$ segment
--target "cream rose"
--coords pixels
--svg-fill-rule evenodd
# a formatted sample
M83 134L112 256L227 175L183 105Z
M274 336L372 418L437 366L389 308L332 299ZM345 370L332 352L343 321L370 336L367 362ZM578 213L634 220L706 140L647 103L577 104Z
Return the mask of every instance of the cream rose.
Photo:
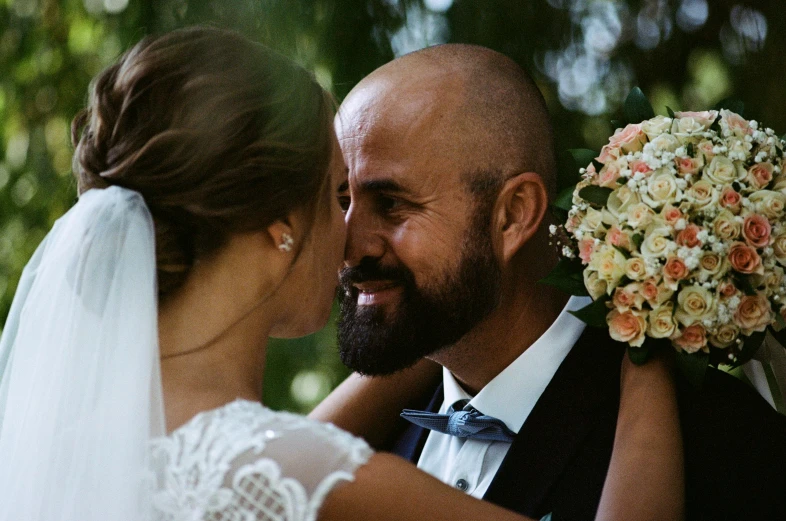
M712 346L719 348L724 349L730 346L735 342L739 335L739 328L733 324L721 324L715 333L710 336L709 341Z
M782 266L786 266L786 233L782 233L775 236L773 240L772 246L774 255L778 263L782 265Z
M750 201L753 205L757 213L761 213L769 219L778 219L782 217L786 208L786 195L780 192L768 190L758 190L749 196Z
M704 319L714 311L715 307L715 303L712 293L707 289L698 285L682 287L678 295L678 307L675 313L675 318L683 325L689 326Z
M638 311L629 311L621 312L615 309L607 315L607 323L609 327L610 336L615 340L621 342L625 342L634 347L640 347L643 343L645 338L646 324L646 313Z
M662 115L658 115L642 123L641 126L642 131L651 139L670 130L673 122L673 120Z
M599 230L602 224L602 213L595 209L590 207L587 210L579 226L579 229L585 232L594 233Z
M641 202L638 194L634 192L626 185L622 185L610 194L607 201L606 207L611 214L616 218L619 219L621 214L626 213L629 208Z
M658 207L662 205L673 201L677 193L677 182L675 177L666 170L660 169L654 173L647 181L647 186L646 190L643 194L643 201L653 207Z
M632 257L627 259L625 267L625 276L632 280L637 281L643 280L647 275L647 270L645 261L639 257Z
M683 111L675 113L675 117L682 119L689 118L703 127L708 129L718 117L718 111L711 110L709 111L700 111L696 112L692 111Z
M597 272L599 278L607 283L607 292L611 292L616 287L620 280L625 274L626 259L619 250L613 247L604 245L594 256L590 263L589 267Z
M767 326L773 322L775 317L770 305L769 301L764 294L760 293L754 295L746 295L742 297L733 317L735 323L745 335L749 335L755 332L760 332L765 330Z
M648 322L649 322L647 332L650 337L657 338L668 338L673 335L677 326L673 316L673 302L665 302L662 306L658 307L649 313Z
M583 273L584 284L588 292L593 299L599 298L607 293L607 285L606 281L599 278L597 272L586 268Z
M661 134L650 141L651 145L655 148L663 151L674 152L680 146L680 142L674 135L668 134Z
M672 341L674 345L688 353L694 353L705 348L707 343L706 334L706 329L700 324L694 324L683 329L680 335L673 339Z
M714 156L709 165L704 172L703 177L715 184L723 185L727 185L745 178L746 172L742 167L737 165L725 156Z
M652 221L655 216L655 213L650 206L644 203L639 203L628 208L628 225L635 229L645 229Z
M699 279L703 281L709 280L711 279L716 280L725 275L728 270L728 261L717 253L706 251L701 256L699 264L700 269L699 274Z
M705 131L705 127L703 124L692 117L684 116L676 120L676 134L686 136Z
M691 201L696 209L701 209L717 203L719 195L718 191L713 186L708 180L700 180L693 185L687 192L688 199Z
M665 257L672 249L676 248L676 244L671 239L671 229L667 226L660 225L654 223L649 226L645 232L644 239L641 245L641 253L644 258L657 257Z
M712 225L714 233L717 237L724 241L728 241L736 239L740 235L742 226L741 223L737 222L734 215L727 210L722 210L714 220Z

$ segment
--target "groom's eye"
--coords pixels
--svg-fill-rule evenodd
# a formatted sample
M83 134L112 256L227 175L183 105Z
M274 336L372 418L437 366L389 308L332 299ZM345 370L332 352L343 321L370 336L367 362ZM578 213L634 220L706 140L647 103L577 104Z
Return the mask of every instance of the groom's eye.
M388 213L394 211L403 203L397 198L379 194L376 199L376 205L379 210L384 213Z
M338 201L338 203L342 211L346 213L349 209L351 202L351 197L348 195L342 194L337 197Z

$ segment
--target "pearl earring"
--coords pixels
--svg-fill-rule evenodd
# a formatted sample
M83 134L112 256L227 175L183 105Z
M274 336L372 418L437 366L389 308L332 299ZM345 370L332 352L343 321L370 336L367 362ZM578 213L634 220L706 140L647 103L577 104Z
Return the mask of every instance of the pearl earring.
M282 242L278 245L278 249L283 252L287 253L292 251L294 243L294 240L290 234L283 232L282 235Z

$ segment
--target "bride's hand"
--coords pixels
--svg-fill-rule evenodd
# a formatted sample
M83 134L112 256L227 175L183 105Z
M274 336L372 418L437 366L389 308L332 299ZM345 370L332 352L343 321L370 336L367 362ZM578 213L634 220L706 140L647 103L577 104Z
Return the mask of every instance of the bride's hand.
M645 364L637 366L625 354L621 369L621 390L620 407L612 457L599 508L597 519L664 520L679 520L684 518L684 468L683 447L673 373L673 352L660 352Z

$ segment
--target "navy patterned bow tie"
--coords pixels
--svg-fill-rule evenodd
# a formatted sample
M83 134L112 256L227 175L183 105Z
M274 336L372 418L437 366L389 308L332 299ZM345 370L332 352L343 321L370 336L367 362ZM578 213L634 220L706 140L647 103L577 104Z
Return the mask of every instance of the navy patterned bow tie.
M484 415L479 411L471 407L467 410L463 410L469 400L459 400L451 406L445 414L405 409L401 414L401 417L414 424L427 429L462 438L487 441L499 441L512 442L515 435L501 420L490 416Z

